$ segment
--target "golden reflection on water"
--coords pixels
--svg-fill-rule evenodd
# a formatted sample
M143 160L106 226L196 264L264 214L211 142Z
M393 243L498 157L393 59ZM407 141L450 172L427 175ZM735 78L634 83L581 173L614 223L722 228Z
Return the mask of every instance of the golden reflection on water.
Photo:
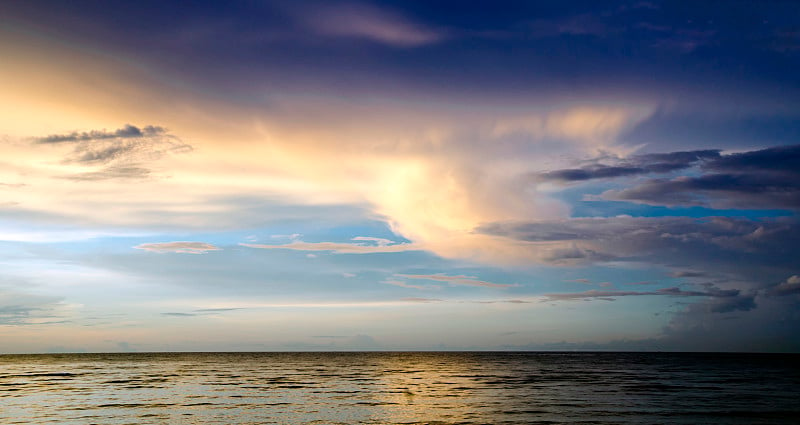
M465 420L482 421L490 421L490 418L484 418L474 406L488 404L486 396L475 392L476 380L471 376L480 366L467 355L438 356L434 354L407 353L394 353L379 358L373 373L378 377L382 390L375 393L378 409L373 410L370 415L371 420L398 423L421 423L435 418L446 421L461 421Z

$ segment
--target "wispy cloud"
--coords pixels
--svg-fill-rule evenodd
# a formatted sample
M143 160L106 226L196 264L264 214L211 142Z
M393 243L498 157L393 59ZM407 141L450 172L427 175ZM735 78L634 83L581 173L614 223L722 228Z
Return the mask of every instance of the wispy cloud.
M412 289L424 290L437 289L441 287L434 285L417 285L411 284L401 280L393 279L385 279L381 283L400 287Z
M46 296L0 290L0 325L13 325L17 326L28 325L65 323L62 316L64 305L61 297Z
M390 10L363 3L342 3L334 5L321 5L311 10L305 9L299 12L301 22L309 29L317 34L336 37L359 38L383 44L400 47L412 47L436 43L442 41L446 35L444 31L435 29L413 21Z
M680 271L675 271L668 274L672 277L681 278L685 278L704 277L708 276L708 273L704 272L689 270L678 270Z
M402 298L402 301L414 303L431 303L439 302L443 301L440 299L428 298L412 297L408 297L406 298Z
M420 245L412 243L397 243L389 240L378 238L360 237L356 237L352 239L358 241L373 242L372 244L364 243L311 242L305 242L296 240L288 244L278 245L253 244L249 243L241 243L238 245L260 249L286 249L302 251L327 251L338 254L359 254L382 253L392 253L410 251L416 251L424 249Z
M473 301L474 303L483 304L529 304L533 302L529 300L517 299L508 299L506 300L502 300L480 301Z
M211 244L202 242L180 241L173 241L175 242L153 243L147 243L134 246L134 248L158 253L176 253L203 254L212 251L221 250L221 248Z
M654 173L665 173L685 169L696 165L704 161L710 161L720 158L720 150L699 150L697 151L686 151L666 153L636 155L623 159L612 157L590 161L591 163L580 168L563 169L544 172L537 175L538 180L546 181L575 182L598 179L604 179ZM610 160L611 164L601 162Z
M203 316L216 315L222 313L233 311L242 310L242 308L205 308L201 309L196 309L191 312L165 312L160 314L167 316L180 317L188 317Z
M113 163L130 163L155 160L169 153L179 153L191 151L191 146L182 142L176 136L169 134L163 127L149 126L141 128L128 124L124 127L115 131L98 130L87 132L74 132L66 134L46 136L32 139L38 144L61 145L72 145L72 153L65 158L65 162L86 165Z
M544 295L544 301L551 301L576 300L594 299L613 300L619 297L638 296L662 296L685 297L710 297L721 298L736 297L740 295L740 290L724 290L712 287L705 291L690 291L684 290L678 287L661 288L654 291L619 291L593 290L571 293L552 293Z
M61 161L65 164L72 164L87 167L104 166L99 170L70 174L61 177L69 180L82 181L118 179L140 179L148 177L152 172L146 165L169 154L185 153L191 151L192 147L169 133L163 127L153 126L138 127L128 124L122 128L112 131L98 130L51 135L32 139L36 144L56 146L69 146L71 150Z
M122 139L137 138L167 136L166 128L156 126L146 126L141 128L128 124L123 127L114 131L100 130L94 130L86 132L79 132L77 131L65 134L56 134L32 139L38 143L57 143L74 142L95 141L111 139Z
M517 284L502 284L479 280L473 276L457 275L435 274L396 274L396 276L408 279L426 280L444 282L453 285L475 286L495 288L506 288L520 286Z
M565 280L565 282L570 282L586 284L591 284L591 280L590 279L582 278L578 278L580 279Z
M150 176L151 170L143 167L135 166L111 166L99 171L80 173L62 176L65 179L77 181L88 181L114 179L141 179Z

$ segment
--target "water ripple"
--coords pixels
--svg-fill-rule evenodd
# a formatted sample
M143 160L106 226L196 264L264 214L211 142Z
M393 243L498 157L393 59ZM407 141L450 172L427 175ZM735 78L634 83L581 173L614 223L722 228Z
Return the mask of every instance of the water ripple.
M597 424L696 424L796 424L800 414L796 401L800 392L800 355L735 355L636 353L170 353L136 354L0 355L0 422L19 424L160 424L164 423L219 424L355 424L549 424L572 423Z

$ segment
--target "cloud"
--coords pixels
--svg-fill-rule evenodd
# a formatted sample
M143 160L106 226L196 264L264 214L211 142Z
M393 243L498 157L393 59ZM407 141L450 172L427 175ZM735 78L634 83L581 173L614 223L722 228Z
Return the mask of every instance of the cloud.
M591 280L590 279L582 278L578 278L580 279L565 280L565 282L570 282L587 284L591 284Z
M201 313L211 313L226 312L231 311L242 310L242 308L238 308L232 307L234 308L207 308L193 310L196 312Z
M52 143L77 142L97 141L109 139L118 139L137 138L167 136L166 128L155 126L146 126L141 129L127 123L124 127L114 131L99 130L95 130L88 132L73 132L60 135L56 134L32 139L36 142L45 144Z
M796 352L800 347L797 340L797 331L800 322L796 313L800 305L794 297L765 297L745 294L738 297L724 298L713 298L689 305L683 310L674 315L663 331L663 335L659 338L662 344L674 350L690 350L694 351L725 350L744 352L751 351L781 351Z
M384 253L393 253L411 251L416 251L424 249L419 244L407 243L396 243L392 241L380 238L356 237L352 239L358 241L374 242L374 244L358 243L314 242L305 242L296 240L288 244L278 245L273 245L242 243L238 245L260 249L285 249L303 251L328 251L337 254L361 254Z
M751 297L739 298L740 291L736 290L722 290L717 288L711 287L704 291L690 291L684 290L678 287L669 287L651 291L613 291L593 290L571 293L554 293L544 294L544 302L582 299L580 300L592 299L613 300L619 297L638 296L661 296L684 297L706 297L730 299L735 299L735 302L728 302L718 305L715 311L721 312L730 311L737 309L748 310L755 307Z
M707 341L719 340L719 348L726 344L744 349L746 345L737 345L737 339L761 346L777 347L790 330L785 324L797 322L790 312L795 301L800 279L795 277L799 254L795 248L800 236L800 225L796 217L752 219L721 217L692 218L686 217L624 217L582 218L524 223L497 223L484 225L477 230L526 242L544 251L554 244L570 245L614 256L613 262L598 261L616 267L622 266L672 269L671 278L688 278L695 282L689 289L677 286L643 291L622 291L596 290L573 293L553 293L544 295L547 301L592 299L610 301L621 297L654 296L692 299L685 309L675 312L665 335L660 341L670 347L711 347ZM735 326L709 325L722 317L734 319L739 327L755 331L760 327L774 329L776 334L762 338L737 336ZM583 258L584 264L599 263L595 260ZM713 276L713 283L701 283Z
M380 282L386 284L405 288L423 290L437 289L440 287L433 285L415 285L407 283L407 282L395 279L387 279Z
M605 199L631 201L655 205L695 205L728 208L762 209L775 208L800 209L800 145L791 145L723 155L715 155L713 151L698 151L706 153L693 160L686 158L671 163L677 165L698 165L705 174L700 175L680 176L670 179L652 179L631 188L606 191L600 196ZM563 176L567 170L561 170L557 176Z
M77 181L91 181L113 179L141 179L146 178L151 175L151 170L143 167L133 166L112 166L98 171L72 174L63 176L62 178Z
M388 239L371 237L358 236L353 238L352 239L352 240L359 241L364 241L373 242L379 246L387 246L395 243L395 242Z
M782 175L787 177L800 175L800 145L789 145L785 146L780 146L746 152L734 153L722 156L706 164L704 168L715 171L734 172L759 172Z
M443 282L453 285L458 285L475 286L495 288L506 288L520 286L517 284L501 284L479 280L475 276L454 275L454 276L443 274L394 274L396 276L408 279L427 280Z
M679 270L681 271L677 271L670 273L671 278L672 277L681 278L686 277L690 278L697 277L704 277L708 276L708 274L704 272L689 270Z
M800 209L800 149L800 145L789 145L737 153L721 154L719 150L685 151L655 154L635 155L628 158L611 158L612 164L602 163L609 158L599 158L580 168L554 170L537 174L535 180L569 183L593 180L672 172L693 168L699 169L703 174L684 175L671 178L650 179L630 188L608 190L601 195L602 199L637 202L653 205L678 206L708 206L719 208L767 209L772 208Z
M408 19L387 9L360 3L340 3L335 5L319 5L313 8L305 8L299 12L301 21L312 31L321 35L345 38L359 38L382 44L399 47L414 47L436 43L445 39L446 35L443 31L434 29Z
M762 175L734 174L710 174L697 177L682 176L672 179L654 179L629 189L605 191L600 197L610 200L631 201L653 205L678 206L707 206L718 208L771 209L800 209L800 185L797 180L789 180L785 177Z
M49 146L60 149L66 146L71 150L66 152L61 162L66 165L75 165L95 168L94 171L71 173L59 177L75 181L95 181L121 179L143 179L152 175L149 165L169 154L185 153L191 151L192 147L166 131L163 127L153 126L138 127L128 124L114 131L100 130L51 135L32 139L35 144Z
M768 294L774 296L784 296L789 295L800 294L800 275L792 275L780 284L769 289Z
M428 298L412 297L408 297L406 298L402 298L402 301L414 303L429 303L440 302L443 300L439 299Z
M623 132L647 116L650 108L578 106L568 108L552 110L544 113L540 111L526 116L506 117L498 120L493 127L491 135L497 138L502 138L518 135L527 135L537 139L545 139L549 138L560 141L578 142L583 145L591 147L596 152L615 150L613 146L616 138Z
M147 243L134 246L134 248L158 253L177 253L200 254L204 254L210 251L216 251L222 249L214 245L202 242L178 241L173 242L155 243Z
M507 300L503 300L481 301L474 301L474 303L483 304L495 304L499 303L514 304L529 304L533 302L528 300L514 299L508 299Z
M0 325L11 325L15 326L48 324L65 323L65 320L53 320L56 319L63 319L63 310L64 305L61 297L47 296L4 290L0 289Z
M62 145L71 145L73 150L65 159L64 162L88 165L115 163L131 163L156 160L169 153L182 153L191 151L191 146L183 143L176 137L167 133L163 127L149 126L141 128L128 124L124 127L112 132L104 130L85 132L74 132L67 134L46 136L32 139L39 144Z
M685 151L666 153L660 153L636 155L623 159L612 157L613 165L602 164L603 158L593 160L591 164L580 168L555 170L538 174L537 179L542 181L574 182L598 179L604 179L654 173L665 173L685 169L696 165L702 162L712 160L720 157L720 150L700 150L696 151Z
M609 178L646 173L645 169L634 167L620 167L600 165L595 166L578 169L567 169L554 171L543 173L538 175L539 179L547 181L548 180L567 182L579 181L604 178Z
M202 316L215 315L221 313L240 310L243 310L243 308L203 308L194 310L190 313L182 312L165 312L160 314L167 316L180 317L189 317Z
M572 256L576 264L608 263L612 260L615 264L638 263L675 269L673 277L701 278L710 276L738 282L740 289L763 289L793 273L799 257L794 247L800 235L800 224L794 217L755 220L725 217L694 218L684 217L611 217L607 218L578 218L566 220L523 223L493 223L479 227L476 231L527 242L531 250L538 250L540 261L556 263L562 259L550 253L559 249L575 250ZM593 256L582 254L594 252Z

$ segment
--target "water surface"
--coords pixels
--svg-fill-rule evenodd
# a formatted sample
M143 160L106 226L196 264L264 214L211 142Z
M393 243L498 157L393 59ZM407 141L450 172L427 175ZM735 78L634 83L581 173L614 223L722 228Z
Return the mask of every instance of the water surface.
M560 423L619 424L800 424L800 355L628 353L503 353L149 353L111 354L0 355L0 422L12 424L309 424L355 423L380 424L555 424Z

